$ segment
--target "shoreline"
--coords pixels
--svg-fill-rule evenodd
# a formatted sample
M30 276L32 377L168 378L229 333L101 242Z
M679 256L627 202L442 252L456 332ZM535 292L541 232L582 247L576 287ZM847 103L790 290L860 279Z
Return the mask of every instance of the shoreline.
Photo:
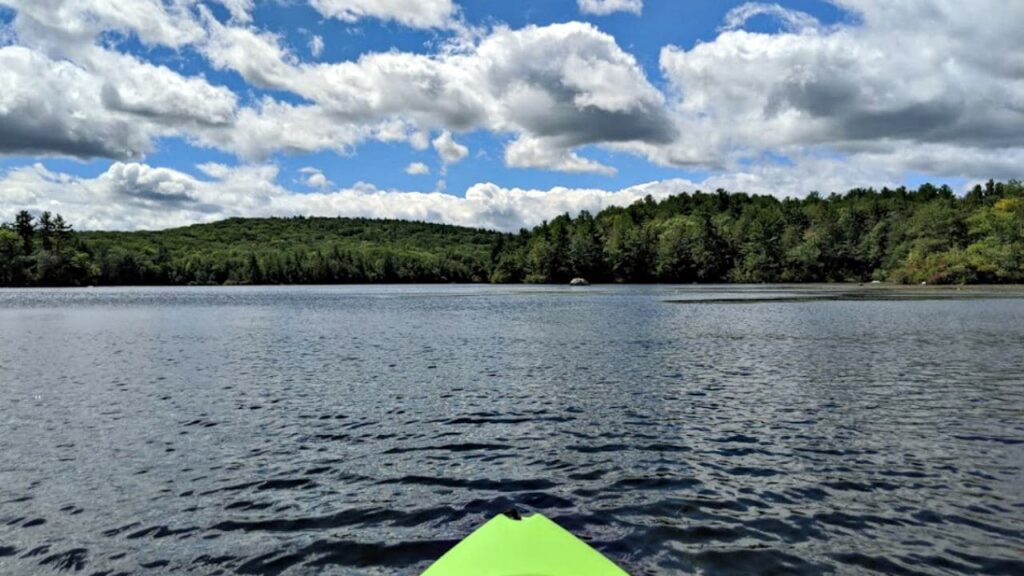
M496 289L521 288L564 291L583 294L589 292L606 290L610 288L654 288L701 291L717 290L737 292L785 292L814 291L820 293L851 294L862 293L946 294L951 295L976 293L1018 295L1024 298L1024 284L930 284L926 285L883 283L734 283L682 284L660 283L596 283L585 286L572 286L560 283L504 283L474 282L465 283L411 282L407 283L255 284L138 284L83 286L0 286L0 293L45 291L54 290L83 292L128 289L233 289L362 288L366 289L381 288L487 288L492 287Z

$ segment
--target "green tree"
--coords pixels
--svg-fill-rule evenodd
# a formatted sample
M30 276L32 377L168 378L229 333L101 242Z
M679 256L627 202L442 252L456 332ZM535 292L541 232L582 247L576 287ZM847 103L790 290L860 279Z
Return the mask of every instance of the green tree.
M601 241L596 224L593 217L588 211L583 210L573 223L569 241L568 258L572 276L585 278L594 281L604 279L604 270L605 266Z
M67 223L61 215L57 214L54 219L52 224L53 230L53 237L54 247L58 252L65 248L72 237L73 229L71 225Z
M7 228L0 228L0 286L13 286L21 283L23 272L22 268L23 248L23 240L15 231Z
M16 215L15 222L15 230L22 242L22 252L24 256L29 256L33 252L34 246L34 240L35 228L34 217L28 211L22 210Z
M631 253L630 238L635 235L635 225L632 218L626 212L618 211L611 213L604 231L604 254L612 279L619 281L627 281L631 279L632 270L631 263Z
M744 210L738 231L738 241L740 253L740 264L734 271L734 280L746 282L771 282L780 280L783 275L784 257L782 239L785 228L785 222L781 211L775 201L767 201L761 206L751 204Z
M39 218L38 230L42 245L42 249L45 251L49 251L53 249L53 245L55 234L55 225L50 212L44 210Z
M694 241L696 240L695 225L691 217L685 216L677 216L668 220L663 226L660 235L656 268L659 280L666 282L691 282L696 281L698 277Z

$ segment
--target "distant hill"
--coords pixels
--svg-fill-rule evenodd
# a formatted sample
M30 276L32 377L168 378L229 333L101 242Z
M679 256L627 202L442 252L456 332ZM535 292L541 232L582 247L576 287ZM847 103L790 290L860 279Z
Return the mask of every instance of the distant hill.
M344 244L347 248L386 247L408 249L425 254L438 254L450 249L489 249L499 234L491 231L449 225L407 221L358 218L293 217L289 218L233 218L217 222L156 231L116 232L78 232L79 237L92 245L113 244L124 246L147 247L163 246L175 252L196 250L249 249L275 249L284 250L298 246L310 248Z
M213 223L156 231L120 232L81 232L74 234L84 252L91 255L92 281L104 285L283 283L410 282L482 282L488 279L492 249L500 233L447 225L393 220L376 220L357 218L298 218L235 218Z

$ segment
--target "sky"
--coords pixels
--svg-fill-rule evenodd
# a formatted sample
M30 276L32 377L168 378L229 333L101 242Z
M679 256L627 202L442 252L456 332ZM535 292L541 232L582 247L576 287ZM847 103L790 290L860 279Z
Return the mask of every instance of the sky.
M796 0L777 3L699 0L0 0L0 222L20 210L60 212L79 229L158 229L239 216L360 216L422 220L513 231L562 214L628 204L644 197L722 188L787 198L854 188L945 183L960 191L981 180L1021 178L1024 164L1024 42L1019 42L1024 3L995 0Z

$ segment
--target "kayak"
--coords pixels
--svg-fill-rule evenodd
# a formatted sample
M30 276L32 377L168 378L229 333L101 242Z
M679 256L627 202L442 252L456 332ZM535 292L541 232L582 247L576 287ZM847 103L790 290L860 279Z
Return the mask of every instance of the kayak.
M626 572L588 545L540 513L521 518L516 512L495 517L476 530L436 561L422 576L629 576Z
M450 550L425 571L421 576L629 576L626 572L588 545L540 513L521 518L517 513L508 513L491 519Z

